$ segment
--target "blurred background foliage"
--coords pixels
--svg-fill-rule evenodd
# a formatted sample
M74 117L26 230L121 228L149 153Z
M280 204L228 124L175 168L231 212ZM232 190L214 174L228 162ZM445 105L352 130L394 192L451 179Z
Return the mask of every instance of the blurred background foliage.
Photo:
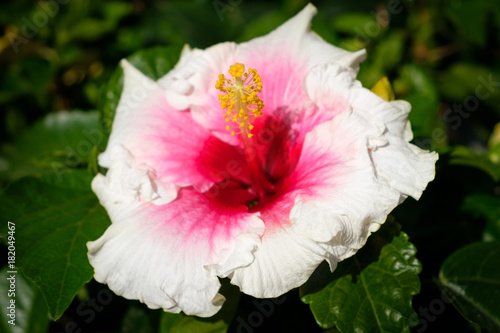
M369 57L362 65L358 78L369 89L384 75L390 79L396 98L410 101L413 108L410 117L414 133L414 143L425 149L437 150L441 154L436 178L419 202L408 200L394 211L394 215L417 248L417 257L422 263L422 291L414 300L414 309L429 307L448 280L439 277L441 266L454 251L473 242L500 240L500 222L500 119L500 2L485 0L374 0L328 1L313 1L319 11L312 24L313 30L330 43L352 51L366 48ZM4 187L16 179L40 169L40 165L67 164L69 151L55 152L58 140L78 143L79 137L69 138L88 122L97 123L96 110L103 109L103 92L119 61L139 50L159 46L176 47L180 50L185 43L201 49L228 40L241 42L267 33L298 12L308 2L300 0L265 1L225 0L117 1L64 0L36 1L19 0L0 3L0 185ZM441 314L426 321L426 331L477 331L477 327L459 315L468 313L458 305L460 312L448 304ZM49 137L42 119L64 111L81 110L61 138ZM104 145L101 141L85 158L66 166L74 168L95 168L95 156ZM133 328L105 323L100 318L89 331L100 325L111 331L132 332ZM58 323L51 323L55 331L71 318L74 304ZM242 296L240 311L251 308L252 299ZM123 314L116 310L104 310L119 323ZM128 311L143 321L144 310L138 307ZM289 308L307 309L306 305L292 302ZM304 320L304 328L314 320L309 312ZM270 318L263 331L276 325ZM145 324L141 332L154 331ZM116 309L126 308L121 299ZM419 323L414 330L419 331L424 325ZM298 327L291 325L288 331L293 332Z

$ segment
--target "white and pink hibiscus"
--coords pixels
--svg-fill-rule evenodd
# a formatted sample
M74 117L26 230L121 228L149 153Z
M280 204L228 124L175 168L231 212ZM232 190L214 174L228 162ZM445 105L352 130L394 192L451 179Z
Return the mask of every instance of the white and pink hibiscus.
M276 297L304 283L320 263L326 259L333 271L338 262L352 255L364 245L370 233L378 229L392 209L409 196L418 199L434 175L437 156L408 143L413 137L407 117L411 106L405 101L388 102L362 87L355 77L365 52L348 52L328 44L310 30L310 22L317 9L309 4L297 15L269 34L242 44L222 43L204 50L184 48L177 67L155 83L124 60L124 86L106 151L99 158L99 163L109 171L95 177L91 186L110 215L112 224L101 238L88 244L90 262L94 267L96 280L107 284L117 294L142 301L150 307L200 316L211 316L219 310L225 298L219 294L219 277L227 277L245 293L258 297ZM227 78L238 86L219 78L234 64L244 64L248 70L239 65ZM246 92L238 90L247 77ZM219 89L226 90L227 98L216 89L216 82ZM244 113L253 108L255 116Z

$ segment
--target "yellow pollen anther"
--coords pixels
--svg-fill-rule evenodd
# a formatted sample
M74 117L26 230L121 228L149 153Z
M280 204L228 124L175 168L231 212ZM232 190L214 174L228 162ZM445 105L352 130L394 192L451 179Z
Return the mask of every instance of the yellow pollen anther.
M219 95L219 99L221 103L221 109L227 109L224 115L226 123L230 121L229 116L232 116L232 121L239 130L238 133L250 138L254 135L249 132L254 128L250 121L250 117L256 118L262 115L262 109L265 107L262 101L256 94L262 91L262 81L256 69L249 69L246 73L244 64L238 63L231 65L228 72L233 78L226 78L224 74L220 74L214 87L224 94ZM228 124L225 129L232 130ZM231 130L231 135L235 135L235 131Z

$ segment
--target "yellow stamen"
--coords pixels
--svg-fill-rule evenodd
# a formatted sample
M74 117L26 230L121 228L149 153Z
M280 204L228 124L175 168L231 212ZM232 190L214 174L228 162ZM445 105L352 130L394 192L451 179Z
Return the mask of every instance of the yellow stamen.
M262 100L256 95L262 91L262 81L256 69L249 69L245 73L245 66L240 63L236 63L230 66L228 73L232 76L232 79L225 78L224 74L220 74L216 83L215 88L224 93L218 96L221 103L221 109L227 109L224 115L226 122L230 122L228 116L232 116L232 122L236 123L236 128L244 137L251 138L252 134L250 132L254 127L250 121L250 117L256 118L262 115L262 110L264 107ZM233 129L230 135L236 135ZM232 130L229 125L225 129Z

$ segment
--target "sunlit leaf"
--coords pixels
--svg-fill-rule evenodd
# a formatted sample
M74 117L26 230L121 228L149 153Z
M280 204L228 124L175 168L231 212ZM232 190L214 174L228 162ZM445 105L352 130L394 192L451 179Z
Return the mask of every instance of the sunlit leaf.
M494 128L493 132L490 137L488 144L488 153L489 157L493 163L500 165L500 123L494 127Z
M377 82L371 89L372 93L373 92L380 97L386 100L386 101L390 101L394 100L394 93L387 77L386 78L385 76L380 79Z

